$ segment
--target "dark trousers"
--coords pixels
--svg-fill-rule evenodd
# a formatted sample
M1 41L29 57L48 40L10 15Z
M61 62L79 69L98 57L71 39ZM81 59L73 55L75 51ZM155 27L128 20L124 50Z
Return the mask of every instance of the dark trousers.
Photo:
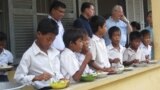
M0 82L5 82L9 81L7 75L0 75Z

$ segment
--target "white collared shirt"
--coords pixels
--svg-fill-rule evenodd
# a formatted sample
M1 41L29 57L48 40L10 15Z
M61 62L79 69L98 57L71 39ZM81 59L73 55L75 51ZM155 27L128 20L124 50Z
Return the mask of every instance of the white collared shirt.
M80 64L77 58L75 53L69 49L67 48L65 48L64 51L63 50L60 56L61 67L61 71L64 77L70 80L71 83L75 83L74 79L72 77L79 69L80 68Z
M142 61L146 60L145 57L145 56L142 52L142 48L141 50L140 46L136 52L134 50L129 47L130 48L127 48L124 52L123 57L123 61L131 61L135 59L139 59L137 60Z
M127 34L128 36L127 31L127 24L125 23L121 20L116 21L111 18L113 17L109 17L106 21L106 26L108 31L109 29L110 28L114 26L116 26L120 28L121 32L121 38L120 43L122 46L126 46L125 45L127 41ZM106 34L105 39L106 45L109 45L111 42L108 36L108 34Z
M58 34L53 42L51 46L56 48L57 49L61 51L64 50L65 46L63 40L64 29L61 21L58 21L53 18L50 16L48 16L48 18L53 19L58 25L58 30L59 30Z
M146 47L142 42L140 46L140 47L142 50L142 51L145 55L145 56L149 55L149 60L151 60L151 52L152 46L148 45L148 47Z
M92 54L92 60L95 60L95 63L101 67L102 68L107 67L105 68L109 68L111 66L108 58L108 52L106 47L105 42L103 38L99 38L98 36L94 35L93 36L90 40L90 50Z
M47 81L36 81L32 82L33 78L37 75L44 74L42 73L46 72L50 73L53 77L52 80L58 80L64 77L62 75L60 72L60 66L59 55L59 51L54 48L49 48L47 51L48 54L47 54L40 50L40 48L36 45L35 41L30 48L24 53L19 65L17 68L16 72L15 73L14 79L18 82L24 84L30 85L31 84L37 88L38 89L48 86L49 86L49 85L51 81L51 79Z
M13 56L11 52L5 49L3 49L3 50L0 54L0 65L4 64L13 63Z
M125 46L124 48L121 44L120 46L119 44L120 50L118 50L115 48L114 48L112 44L110 44L107 46L108 54L109 59L113 59L118 58L120 59L120 63L123 64L123 55L125 48Z

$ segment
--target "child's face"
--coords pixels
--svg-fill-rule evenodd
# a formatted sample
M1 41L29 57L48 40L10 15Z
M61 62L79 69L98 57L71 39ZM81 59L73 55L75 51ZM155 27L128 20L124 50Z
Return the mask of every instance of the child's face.
M85 51L88 49L89 45L89 39L88 35L84 35L86 36L83 36L83 46L82 50L86 50Z
M3 47L4 49L6 45L5 41L0 41L0 54L3 50Z
M115 31L117 32L114 32L111 39L112 43L116 44L117 46L119 44L121 35L120 31Z
M83 40L80 38L75 41L77 42L71 42L70 46L74 52L81 52L82 50L83 44Z
M53 33L41 34L43 33L39 32L37 34L37 42L40 48L44 50L48 50L50 47L52 43L55 39L56 35Z
M136 39L132 40L130 44L132 49L137 50L140 44L141 40L139 39Z
M103 37L105 35L107 31L106 26L106 24L105 24L101 27L100 25L99 28L99 32Z
M150 45L151 41L150 35L144 35L143 39L142 40L143 44L147 46L148 45Z

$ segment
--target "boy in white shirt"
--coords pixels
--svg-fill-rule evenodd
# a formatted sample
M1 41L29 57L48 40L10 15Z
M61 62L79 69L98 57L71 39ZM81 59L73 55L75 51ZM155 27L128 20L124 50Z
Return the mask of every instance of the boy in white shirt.
M123 66L123 52L124 54L125 47L124 47L121 45L120 44L121 33L120 29L116 26L111 27L108 31L108 34L111 41L111 45L110 43L107 47L108 51L109 62L110 61L112 67L118 68L119 67Z
M45 90L52 89L49 86L52 81L56 81L63 78L62 74L60 72L60 66L59 55L59 51L51 46L51 45L55 38L58 33L58 27L55 21L47 18L42 20L41 20L38 25L36 36L37 36L36 39L30 48L24 53L19 65L15 73L14 80L15 78L17 82L28 85L32 84L36 89Z
M0 33L0 66L3 65L1 66L6 65L13 63L13 56L11 52L5 49L6 45L6 40L7 38L5 33L1 32ZM4 72L0 72L0 82L7 81L8 81L7 73L5 73L5 70Z
M151 43L151 38L150 31L145 29L141 31L141 38L142 42L140 46L142 50L145 55L145 57L147 60L151 60L151 56L152 46L150 45Z
M72 30L68 30L64 32L64 36L63 37L64 43L66 47L62 53L61 54L60 58L61 64L61 68L62 74L63 74L65 78L70 79L71 84L72 83L76 83L75 82L80 80L82 74L84 73L85 69L90 61L92 57L91 53L87 52L84 57L82 63L79 62L79 58L77 57L75 53L80 53L82 49L83 45L83 35L81 30L77 29L70 29Z
M102 71L111 72L115 71L114 70L113 68L112 70L108 57L108 52L106 47L105 42L103 38L103 37L105 34L107 30L106 29L105 19L103 17L99 16L93 16L90 21L90 24L93 32L93 36L90 41L90 51L92 54L92 60L94 60L94 63L101 68Z
M123 62L125 66L127 66L131 65L135 63L144 62L146 61L145 56L142 52L141 48L139 47L140 45L141 40L141 36L139 32L137 31L133 31L132 33L131 31L129 38L130 42L130 46L124 51L123 58Z

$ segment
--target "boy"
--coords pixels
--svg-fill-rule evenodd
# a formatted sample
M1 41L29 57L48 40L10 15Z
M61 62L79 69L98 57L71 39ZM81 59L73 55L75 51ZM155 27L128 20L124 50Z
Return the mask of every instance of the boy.
M82 49L80 53L78 52L79 53L75 53L78 60L80 64L82 64L84 60L86 54L89 53L90 53L89 48L89 39L90 39L86 31L82 30L82 36L83 34L82 42L83 44ZM93 73L93 70L91 69L89 69L91 68L87 65L83 73ZM91 61L90 60L90 62L91 62ZM90 64L90 63L89 62L89 64Z
M142 52L141 48L139 47L140 45L141 40L141 36L139 32L138 31L134 31L130 33L130 37L129 38L130 42L130 46L124 51L123 58L124 61L123 62L125 66L128 66L133 64L134 63L138 63L142 61L143 61L147 60L145 58L145 56Z
M39 22L36 35L36 39L32 45L24 54L17 69L15 73L14 80L15 78L17 82L28 85L32 84L36 89L44 90L51 89L51 87L48 87L52 80L54 81L54 80L56 81L62 78L64 78L63 77L60 72L59 52L58 50L52 47L51 48L51 43L53 42L55 38L58 33L58 27L55 21L52 20L47 18L48 19L44 19Z
M78 60L79 58L77 57L75 53L80 53L82 51L83 43L83 39L82 41L83 37L82 30L76 29L70 29L72 30L68 30L64 32L64 36L63 37L64 43L66 47L62 53L61 54L60 58L61 64L61 68L62 74L63 74L65 78L70 79L71 84L72 83L75 83L75 81L79 81L81 77L81 76L84 72L85 69L92 57L91 53L87 52L84 57L85 57L82 63L82 65Z
M142 42L140 46L143 51L144 55L145 53L145 57L147 60L151 60L151 54L152 46L150 45L151 43L151 38L150 31L145 29L141 31L141 36Z
M114 26L112 27L108 30L108 34L111 41L111 45L110 43L107 47L108 51L108 55L110 63L111 63L112 67L116 67L114 68L118 67L116 68L123 66L123 54L125 49L126 48L121 45L120 44L121 33L120 29L116 26Z
M0 65L5 65L13 63L13 56L11 52L5 49L6 43L6 38L7 40L6 35L6 34L2 32L0 32ZM3 72L0 72L0 82L7 81L8 81L7 73Z
M103 38L103 37L106 33L107 29L106 31L105 19L103 17L99 16L93 16L90 21L90 24L93 32L93 36L90 41L90 51L92 54L92 60L94 60L94 62L96 65L100 67L100 69L98 70L110 72L115 71L111 68L110 68L111 66L108 59L108 55L106 54L108 54L104 39Z

